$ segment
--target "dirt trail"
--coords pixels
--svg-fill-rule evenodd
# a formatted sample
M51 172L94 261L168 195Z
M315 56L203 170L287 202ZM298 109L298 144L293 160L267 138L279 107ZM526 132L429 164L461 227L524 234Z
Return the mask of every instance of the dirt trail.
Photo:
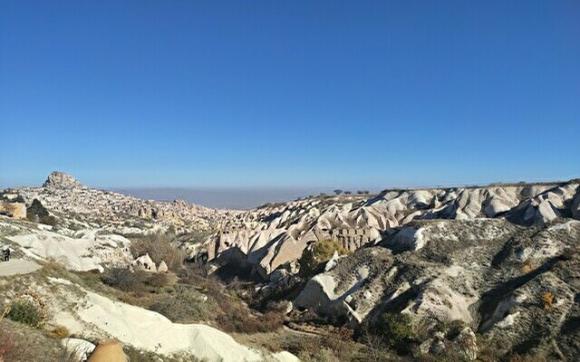
M0 262L0 277L5 276L10 276L20 274L25 274L33 272L41 268L41 266L35 262L27 260L19 259L13 259L7 262Z

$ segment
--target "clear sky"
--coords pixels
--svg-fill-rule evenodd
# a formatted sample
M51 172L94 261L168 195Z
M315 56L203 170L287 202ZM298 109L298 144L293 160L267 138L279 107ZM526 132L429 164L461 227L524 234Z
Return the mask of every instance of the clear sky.
M505 181L566 179L580 176L580 7L579 1L250 1L47 1L5 0L0 2L0 125L2 141L0 156L0 185L40 184L51 170L67 171L88 185L126 187L168 186L185 187L373 187L457 184Z

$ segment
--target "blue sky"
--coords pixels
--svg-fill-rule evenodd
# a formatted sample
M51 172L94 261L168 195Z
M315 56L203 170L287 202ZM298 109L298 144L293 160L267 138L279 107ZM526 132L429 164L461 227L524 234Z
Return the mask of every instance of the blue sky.
M3 148L0 157L0 185L38 185L52 169L70 172L86 183L95 186L258 187L373 187L459 184L504 181L565 179L580 176L580 3L576 1L182 1L5 1L0 2L0 122Z

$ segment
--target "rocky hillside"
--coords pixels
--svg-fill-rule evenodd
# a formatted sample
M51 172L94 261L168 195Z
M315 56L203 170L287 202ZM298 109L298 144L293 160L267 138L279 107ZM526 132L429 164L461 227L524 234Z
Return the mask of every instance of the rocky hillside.
M370 198L347 195L306 199L254 210L224 220L220 231L208 238L205 245L208 258L219 267L235 264L250 267L266 281L260 292L266 298L281 297L292 301L297 313L314 313L329 323L348 326L362 333L369 330L389 330L391 321L404 315L416 342L403 353L419 358L434 356L473 360L492 351L492 360L524 355L556 360L575 360L580 353L578 294L580 283L580 264L578 260L580 241L580 184L576 181L558 183L501 185L483 187L409 190L386 190ZM319 258L320 265L312 270L312 255L328 253L329 248L335 255Z
M85 187L69 175L54 173L42 187L5 190L2 197L12 203L25 203L29 214L26 220L0 214L0 241L11 249L17 262L0 266L0 286L8 306L15 305L22 294L38 296L49 310L50 322L65 327L73 336L71 343L95 342L109 335L118 338L126 348L184 361L191 357L235 361L240 355L249 360L296 361L296 356L313 361L473 360L490 361L551 360L574 361L580 354L578 295L580 291L580 183L576 180L558 183L495 185L484 187L384 191L375 195L353 195L319 196L242 211L214 210L186 203L149 201ZM194 230L210 231L209 237L192 239ZM153 332L143 334L142 324Z
M580 218L580 197L578 180L562 183L524 184L463 188L403 190L386 190L370 198L347 195L300 200L224 217L220 225L220 231L208 240L206 244L209 260L229 253L223 253L234 247L247 257L248 263L255 264L261 275L266 275L284 264L295 262L302 254L307 245L321 240L332 239L338 240L344 247L352 251L366 245L372 245L382 240L388 234L413 221L437 219L470 220L481 218L505 219L514 224L527 226L548 224L559 218ZM421 247L421 235L417 234L415 249ZM411 229L403 232L410 233Z
M4 194L15 194L23 198L29 207L35 199L39 200L44 207L57 216L61 215L66 219L74 219L81 221L99 224L112 224L126 223L128 219L148 221L192 229L207 229L224 214L229 212L227 211L212 209L179 200L171 202L165 202L150 200L143 200L115 192L93 189L83 185L71 175L55 171L49 175L42 187L30 187L6 190Z

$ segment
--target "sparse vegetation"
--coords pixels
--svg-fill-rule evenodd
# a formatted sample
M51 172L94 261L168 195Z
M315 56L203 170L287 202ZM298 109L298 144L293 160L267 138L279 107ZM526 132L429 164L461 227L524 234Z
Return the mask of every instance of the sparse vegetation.
M217 307L213 314L213 319L218 326L223 330L227 332L252 333L276 331L282 327L284 320L284 316L281 310L270 310L263 314L259 313L254 313L238 295L233 288L226 289L218 280L201 276L191 272L182 279L182 283L193 285L200 289L208 298L207 304L215 303Z
M108 285L121 290L129 292L143 292L145 288L144 289L144 284L148 276L147 272L141 271L136 271L134 272L124 268L113 268L106 271L101 277L102 282Z
M547 291L542 294L542 298L543 306L545 310L548 310L552 308L555 300L555 297L553 293L549 291Z
M401 313L382 313L371 327L371 333L382 338L383 343L400 353L408 353L410 344L413 342L415 335L411 323L411 319L407 314Z
M152 273L145 279L145 283L150 286L156 288L173 287L177 282L177 276L171 272L166 273Z
M177 272L182 268L185 257L185 252L170 244L175 237L175 234L171 232L166 233L156 233L142 236L132 241L131 246L131 253L135 256L139 256L148 254L157 266L162 261L164 260L170 270Z
M62 326L56 326L50 330L49 335L50 336L54 338L61 339L66 338L70 336L70 332L66 327Z
M79 360L73 359L70 353L63 348L58 340L47 336L41 330L9 320L2 320L0 323L0 361L7 362L53 361L64 362L75 362Z
M168 294L161 296L157 302L152 305L149 309L162 314L174 322L183 323L190 323L211 320L213 316L217 313L217 305L203 294L198 292L191 287L182 285L177 285L174 293Z
M3 362L7 357L12 352L14 348L14 344L13 337L9 334L5 332L1 331L0 332L0 362Z
M300 269L300 273L304 276L313 275L323 263L327 262L334 254L336 252L340 255L345 255L350 252L342 246L337 240L323 240L314 243L305 249L299 261Z
M527 259L523 264L521 268L522 273L526 274L532 271L533 269L533 265L531 260L529 259Z
M24 299L20 299L11 303L9 311L7 315L8 318L16 322L22 323L36 328L42 325L46 318L45 314L37 304L29 300Z

